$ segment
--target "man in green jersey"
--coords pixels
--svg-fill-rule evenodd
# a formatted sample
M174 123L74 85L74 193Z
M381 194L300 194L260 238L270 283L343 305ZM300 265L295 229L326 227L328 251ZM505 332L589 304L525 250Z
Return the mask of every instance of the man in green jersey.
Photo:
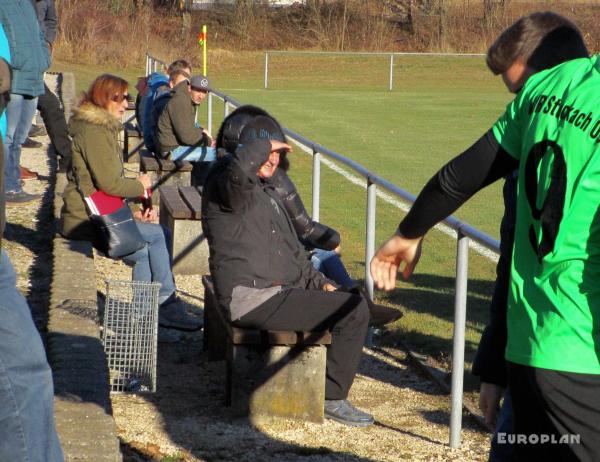
M522 89L493 127L469 149L442 168L427 184L394 236L384 243L371 262L371 271L378 288L392 290L400 266L404 261L403 276L408 279L419 259L423 235L436 223L457 209L475 192L517 168L519 172L516 225L508 309L508 338L506 352L514 411L514 435L506 435L507 442L514 441L518 460L542 460L546 458L565 460L598 460L600 454L600 366L600 239L600 150L600 56L576 59L535 74L535 54L511 70L515 73L503 76ZM549 33L548 43L567 32L561 27ZM541 51L547 44L545 40L538 47Z

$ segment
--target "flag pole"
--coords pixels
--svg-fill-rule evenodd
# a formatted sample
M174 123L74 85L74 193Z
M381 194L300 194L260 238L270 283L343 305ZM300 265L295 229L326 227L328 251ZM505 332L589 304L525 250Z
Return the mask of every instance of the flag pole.
M203 75L207 76L207 26L203 25L202 29L203 41Z

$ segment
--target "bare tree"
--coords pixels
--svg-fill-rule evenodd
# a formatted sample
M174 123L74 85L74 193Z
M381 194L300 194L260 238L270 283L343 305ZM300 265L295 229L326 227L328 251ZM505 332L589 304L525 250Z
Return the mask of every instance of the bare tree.
M504 16L507 6L508 0L484 0L483 4L484 8L484 21L487 27L489 28L493 27L499 23L501 18Z

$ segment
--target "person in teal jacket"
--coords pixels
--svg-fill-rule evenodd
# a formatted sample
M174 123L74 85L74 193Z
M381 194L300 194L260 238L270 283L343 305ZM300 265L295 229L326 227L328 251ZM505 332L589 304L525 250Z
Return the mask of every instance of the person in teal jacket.
M40 197L26 193L21 186L21 175L20 162L21 146L26 139L31 126L31 122L37 106L37 97L44 94L44 86L43 75L50 65L49 53L44 36L40 29L37 19L37 15L31 0L3 0L0 4L0 23L4 28L10 49L11 63L13 74L10 97L10 101L7 106L7 129L6 134L4 175L7 206L29 202ZM25 170L26 179L36 177L32 173Z
M7 38L3 28L0 23L0 59L4 59L7 63L11 64L10 51ZM2 115L0 117L0 132L2 139L3 143L5 139L7 126L6 115L4 111L2 111Z

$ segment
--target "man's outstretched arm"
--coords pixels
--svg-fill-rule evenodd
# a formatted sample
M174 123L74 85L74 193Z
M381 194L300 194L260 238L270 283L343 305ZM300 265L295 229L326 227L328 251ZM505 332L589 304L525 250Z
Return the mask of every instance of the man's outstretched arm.
M386 290L394 289L397 273L401 265L404 261L403 276L406 280L412 273L420 257L422 238L431 227L451 214L469 199L475 193L518 167L518 161L508 154L499 144L490 130L468 149L445 165L429 181L420 193L408 214L400 224L396 233L383 244L372 259L370 266L371 274L378 288Z

